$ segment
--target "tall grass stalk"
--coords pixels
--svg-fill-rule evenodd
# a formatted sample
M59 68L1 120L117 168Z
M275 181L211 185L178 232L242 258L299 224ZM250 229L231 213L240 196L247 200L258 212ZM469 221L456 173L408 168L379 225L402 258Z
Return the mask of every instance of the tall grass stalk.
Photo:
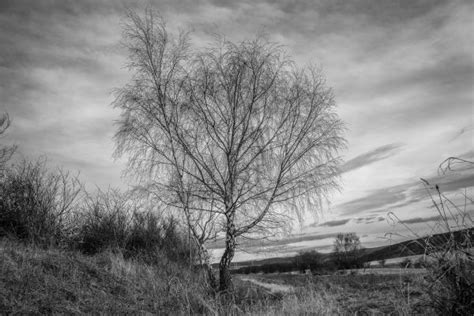
M422 178L420 179L437 214L437 220L427 236L423 236L401 220L392 212L388 213L390 217L405 227L416 240L412 241L424 249L424 256L428 273L425 279L427 285L425 289L430 299L431 305L442 315L469 315L474 309L474 251L473 244L474 222L469 212L474 202L466 189L462 193L463 201L462 205L457 204L441 190L439 185ZM445 160L439 167L438 171L439 175L445 175L459 167L465 170L474 167L474 162L452 157Z

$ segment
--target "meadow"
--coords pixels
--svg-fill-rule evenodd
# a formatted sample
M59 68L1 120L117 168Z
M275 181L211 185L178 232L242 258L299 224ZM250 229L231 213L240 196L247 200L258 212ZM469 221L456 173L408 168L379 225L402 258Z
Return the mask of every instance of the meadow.
M461 209L457 209L459 216L442 217L440 221L449 231L428 236L417 236L407 244L403 243L363 251L358 246L347 252L324 256L316 252L303 253L287 262L270 262L249 268L268 269L266 274L240 268L233 271L233 285L226 292L217 287L204 269L195 243L190 242L188 233L174 217L165 217L129 192L114 190L87 192L75 176L66 171L48 169L44 160L30 162L25 160L4 171L0 184L0 315L82 315L87 314L126 315L414 315L469 315L474 309L474 292L472 243L474 239L472 219ZM419 251L432 260L424 262L402 259L397 269L393 264L381 264L382 268L370 269L369 262L395 258L393 254L400 250ZM441 201L435 205L440 215L451 205L438 191ZM284 268L296 269L296 273L274 273ZM355 234L349 234L354 245L358 245ZM456 226L449 225L454 219Z
M425 267L421 262L399 258L400 263L370 268L366 259L381 260L392 257L399 247L395 245L375 251L368 249L360 256L348 257L350 264L363 265L366 269L338 269L336 261L315 252L304 254L284 264L276 262L266 263L274 269L296 268L298 272L284 273L254 273L248 269L245 275L234 270L232 291L222 292L210 283L207 272L194 263L199 262L186 234L173 218L162 218L157 213L139 211L128 195L112 190L90 194L81 191L69 174L45 169L44 163L25 163L6 173L0 185L3 198L0 203L0 314L13 315L91 314L176 315L445 315L468 315L474 309L473 296L472 224L465 225L466 229L415 239L410 242L424 251L432 259Z
M135 259L127 259L119 252L106 251L90 256L74 251L55 249L46 249L21 244L16 241L3 240L0 247L0 313L5 314L118 314L133 314L150 315L154 314L251 315L429 315L435 313L427 303L428 298L423 290L426 275L418 269L397 274L360 273L355 270L321 276L300 274L258 274L234 275L235 292L231 295L222 295L213 291L208 287L205 275L184 264L170 261L165 255L151 265Z
M426 272L421 269L410 269L406 272L399 269L400 273L392 271L386 274L379 271L371 272L369 268L361 274L356 270L322 276L318 275L272 274L247 275L243 277L247 282L256 283L264 286L273 293L280 293L287 299L292 296L298 297L305 293L322 293L332 305L331 309L338 314L347 315L411 315L416 314L425 315L434 314L433 308L426 304L428 298L422 289ZM279 292L279 286L286 286L285 291ZM272 284L277 286L272 288ZM386 270L395 270L389 268Z

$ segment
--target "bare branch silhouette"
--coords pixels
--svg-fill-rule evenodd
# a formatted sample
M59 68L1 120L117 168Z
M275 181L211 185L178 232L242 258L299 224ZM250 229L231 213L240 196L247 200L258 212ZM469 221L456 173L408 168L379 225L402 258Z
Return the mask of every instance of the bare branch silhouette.
M300 217L306 211L316 211L329 191L336 187L339 161L336 153L346 143L342 136L343 124L336 114L332 91L326 87L321 73L314 68L298 69L281 48L262 37L236 44L223 39L209 48L201 50L191 48L187 33L171 36L157 13L148 9L143 17L130 12L129 23L124 32L124 41L129 50L129 67L134 76L130 83L119 90L114 106L122 111L116 135L117 156L127 154L129 159L128 170L143 186L153 190L163 203L182 212L195 236L215 236L214 232L221 230L225 233L225 251L220 261L220 290L227 290L231 284L229 268L240 236L257 233L269 228L278 229L290 224L289 213Z

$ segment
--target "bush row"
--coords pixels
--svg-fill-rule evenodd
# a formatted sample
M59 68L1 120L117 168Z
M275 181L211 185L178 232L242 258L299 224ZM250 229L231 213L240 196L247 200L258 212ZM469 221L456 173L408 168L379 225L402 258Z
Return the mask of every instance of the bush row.
M312 251L302 252L294 257L288 262L279 262L264 264L256 266L247 266L234 270L234 273L240 273L244 274L255 273L273 273L280 272L280 273L297 271L300 273L310 272L314 274L320 274L329 272L333 272L338 269L349 269L364 268L365 263L359 255L341 257L334 255L328 257L321 254L314 250Z

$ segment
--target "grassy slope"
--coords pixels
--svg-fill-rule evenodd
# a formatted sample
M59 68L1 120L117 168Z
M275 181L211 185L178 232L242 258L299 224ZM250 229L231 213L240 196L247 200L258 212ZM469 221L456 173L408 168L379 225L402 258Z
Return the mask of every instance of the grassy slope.
M422 276L414 274L401 276L399 275L379 275L375 274L361 275L353 274L343 275L317 276L278 274L263 274L255 277L264 282L277 283L294 286L298 290L311 288L315 292L319 293L323 292L327 297L331 297L338 309L345 315L353 315L357 314L366 315L410 315L414 314L429 315L433 313L426 304L427 299L422 290L423 282Z
M133 314L160 313L182 313L192 309L196 312L205 312L206 302L201 302L204 290L196 276L190 274L172 264L164 264L158 268L126 261L119 256L108 253L92 257L88 257L78 253L55 250L45 250L22 246L16 243L1 242L0 247L0 314L20 313L45 314L56 313L65 314L104 313L110 314L123 313Z
M105 253L91 257L75 252L52 249L46 250L22 245L16 242L0 241L0 314L120 314L185 314L232 315L252 314L265 315L292 315L305 314L324 315L338 313L338 307L334 300L323 292L317 292L309 288L286 296L276 295L250 283L235 279L236 293L231 299L209 293L203 277L196 273L190 273L185 266L165 261L157 266L151 266L125 260L119 255Z
M249 282L235 278L236 292L233 297L225 299L208 293L204 278L196 273L190 273L186 267L165 260L157 266L149 266L136 262L124 260L120 255L105 253L91 257L75 252L50 249L46 250L26 246L13 242L0 241L0 314L156 314L261 315L319 315L352 314L358 312L407 314L419 310L421 301L418 280L413 278L409 290L401 276L331 276L327 278L299 275L253 275L268 283L280 283L294 286L294 291L282 294L271 293Z

